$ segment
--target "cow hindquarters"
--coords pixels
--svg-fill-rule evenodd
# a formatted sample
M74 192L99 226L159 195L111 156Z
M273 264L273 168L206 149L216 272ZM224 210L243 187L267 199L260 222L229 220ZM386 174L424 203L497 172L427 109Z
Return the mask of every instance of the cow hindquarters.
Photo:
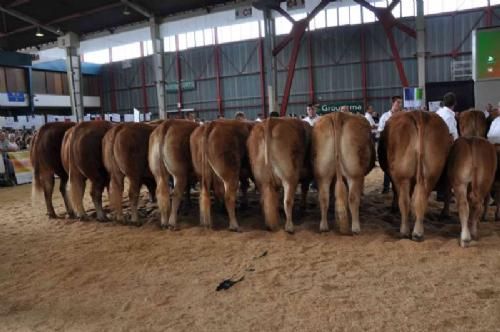
M122 201L124 186L124 178L123 174L112 174L110 184L110 204L114 212L114 220L118 222L124 222L122 205Z
M178 210L181 203L184 192L186 189L188 182L187 174L180 175L173 175L174 181L174 186L172 196L172 203L171 210L168 223L169 227L173 230L177 230L177 220ZM189 188L187 188L187 189L189 193Z
M359 213L360 199L362 193L364 178L352 178L348 179L349 191L349 209L351 214L352 220L351 230L353 234L359 234L361 230L360 227Z

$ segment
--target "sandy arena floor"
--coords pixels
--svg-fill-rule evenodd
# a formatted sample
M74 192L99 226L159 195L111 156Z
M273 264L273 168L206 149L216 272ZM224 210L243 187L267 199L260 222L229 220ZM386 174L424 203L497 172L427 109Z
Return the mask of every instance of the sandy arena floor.
M181 231L160 231L155 212L149 218L149 222L140 228L106 223L47 219L43 204L35 209L31 208L30 185L0 189L0 331L106 331L110 330L167 331L349 331L373 330L386 331L500 331L500 222L483 222L480 226L480 240L467 249L458 247L459 225L455 215L452 223L442 224L438 219L440 205L432 200L425 224L425 242L419 243L397 238L399 215L390 213L390 195L379 195L383 175L377 168L367 178L361 211L362 234L358 236L341 236L336 232L318 234L319 216L315 193L311 196L308 214L296 217L297 231L294 236L281 231L273 234L264 230L262 216L255 197L251 209L238 213L243 232L239 234L226 231L227 219L224 214L216 213L217 230L211 231L198 228L198 214L196 205L188 216L181 217ZM217 285L226 278L238 279L244 276L243 280L228 290L215 292ZM62 199L55 193L56 211L63 213ZM86 207L92 206L87 196ZM492 206L488 218L494 215Z

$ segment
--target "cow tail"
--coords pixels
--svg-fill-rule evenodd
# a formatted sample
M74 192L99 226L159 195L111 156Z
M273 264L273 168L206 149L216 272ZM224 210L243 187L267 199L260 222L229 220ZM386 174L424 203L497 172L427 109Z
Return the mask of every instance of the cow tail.
M271 129L272 131L271 124L272 118L268 118L265 123L264 132L264 151L265 165L269 165L270 159L270 147L272 135L271 134Z
M341 162L340 153L341 128L341 124L340 113L333 115L337 118L333 119L333 116L330 117L331 123L332 136L334 140L334 162L336 177L336 184L342 184L342 172L340 162Z
M472 161L472 176L471 189L469 193L469 199L472 204L472 206L477 206L477 202L478 204L481 198L477 196L477 194L479 190L478 185L479 185L478 172L478 166L476 160L477 162L479 156L477 154L477 149L474 149L475 145L473 140L471 140L468 145L469 145L471 151Z
M32 205L36 200L39 192L41 192L42 188L40 176L40 162L39 157L37 154L37 143L38 133L32 141L30 152L30 156L32 167L32 173L33 177L32 184Z
M422 112L416 112L418 118L416 124L418 142L417 143L417 184L420 184L425 191L424 170L423 160L424 150L424 121Z
M213 127L214 123L212 122L208 124L203 133L202 140L202 178L203 184L209 191L210 184L209 175L209 171L208 150L209 146L208 145L208 137Z
M158 168L159 166L160 176L165 182L169 175L164 161L165 161L164 150L165 138L171 125L170 121L167 122L163 124L160 134L161 133L160 137L159 144L157 144L159 150L157 156L158 154L159 161Z

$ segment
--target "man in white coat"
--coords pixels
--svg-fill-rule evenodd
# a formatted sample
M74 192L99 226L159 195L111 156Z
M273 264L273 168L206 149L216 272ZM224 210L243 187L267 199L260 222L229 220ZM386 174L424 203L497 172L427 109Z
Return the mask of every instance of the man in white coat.
M458 138L457 121L456 121L454 109L456 105L456 98L455 93L449 92L444 95L443 101L443 107L439 109L436 113L441 117L446 124L449 130L450 135L454 138L452 139L455 140Z

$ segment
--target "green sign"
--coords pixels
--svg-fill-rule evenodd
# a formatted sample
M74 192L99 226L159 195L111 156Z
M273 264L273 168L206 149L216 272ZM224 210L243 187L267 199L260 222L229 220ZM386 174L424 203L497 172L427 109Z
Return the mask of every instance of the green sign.
M344 102L336 102L328 104L320 104L318 111L319 114L325 114L333 112L339 112L342 106L347 106L349 111L352 113L358 113L363 114L364 112L364 106L362 101L348 101Z
M195 88L195 82L193 81L182 81L181 84L181 90L184 91L194 90ZM179 86L178 82L175 82L171 83L166 83L166 91L169 92L178 92L179 90Z

